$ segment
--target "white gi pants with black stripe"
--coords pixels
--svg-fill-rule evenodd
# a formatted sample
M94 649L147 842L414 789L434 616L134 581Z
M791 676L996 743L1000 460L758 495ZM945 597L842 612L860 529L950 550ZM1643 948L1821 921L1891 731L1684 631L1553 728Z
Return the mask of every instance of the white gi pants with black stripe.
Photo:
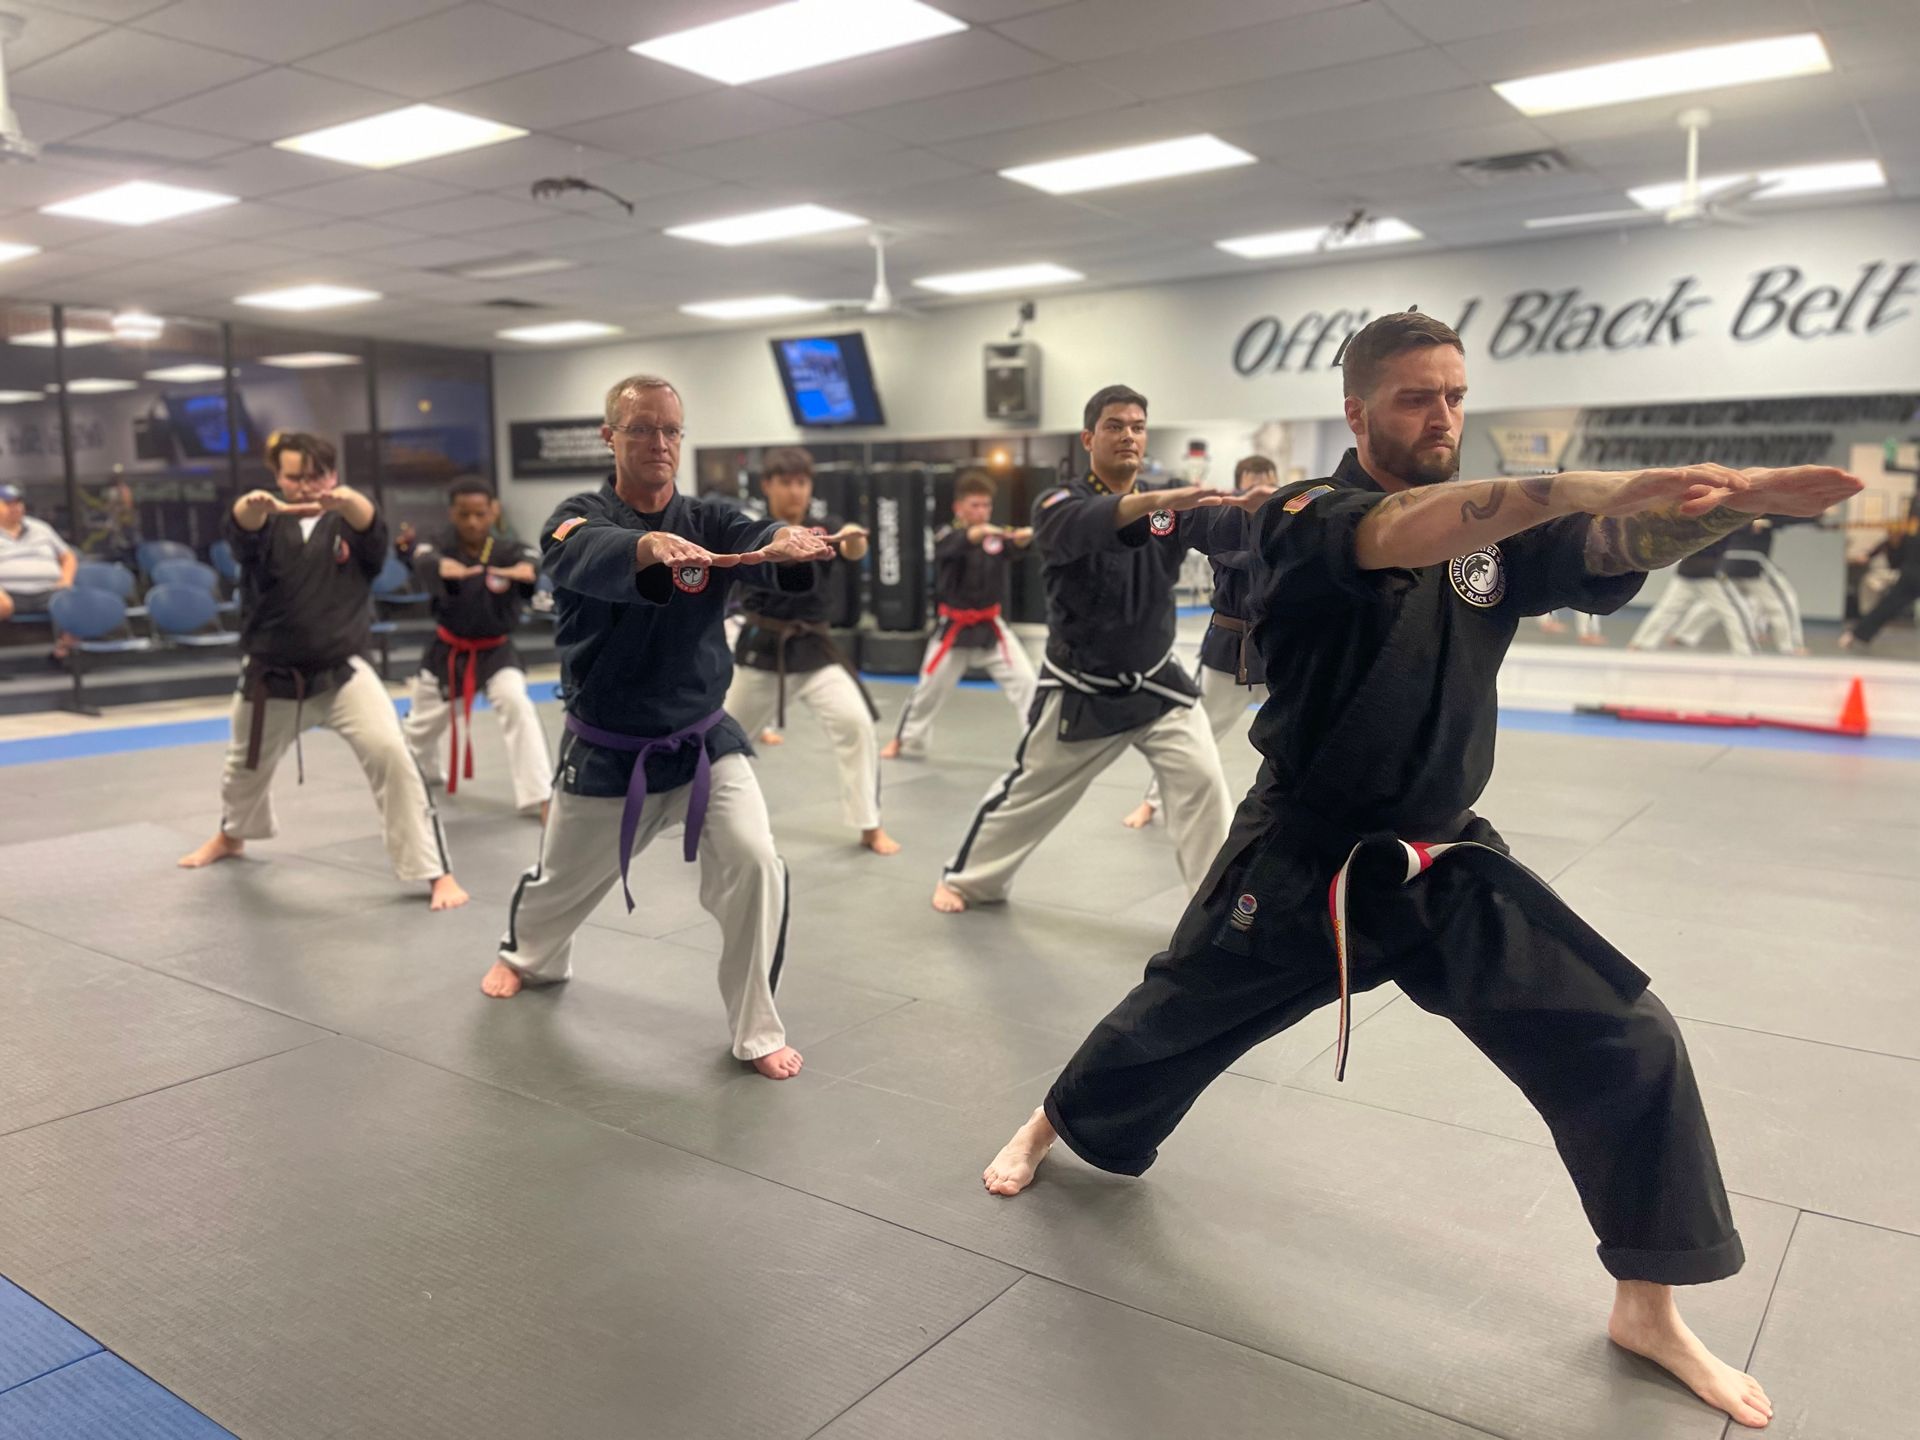
M805 704L821 723L833 745L840 778L845 823L863 832L881 826L879 748L872 717L858 685L841 665L831 664L807 673L787 672L787 696L789 717L796 702ZM737 666L723 707L751 737L756 737L777 718L779 694L777 671Z
M531 812L547 799L553 780L553 764L539 716L528 690L526 671L510 666L498 670L482 689L502 728L516 809ZM441 694L445 678L423 669L414 676L409 715L403 726L409 744L430 785L443 787L448 727L461 700ZM466 735L461 736L464 755Z
M1630 649L1659 649L1691 619L1697 605L1725 627L1731 651L1741 656L1754 654L1752 617L1742 596L1725 577L1717 575L1695 578L1675 575L1659 600L1640 625L1629 642Z
M1267 686L1240 686L1233 675L1202 664L1198 667L1197 678L1202 693L1198 708L1203 711L1217 747L1222 747L1237 727L1244 732L1248 724L1248 710L1254 703L1263 703L1268 694ZM1150 779L1143 802L1159 810L1164 804L1159 779L1157 773Z
M1052 686L1041 690L1016 754L1013 768L989 789L943 879L972 904L1004 901L1020 866L1071 810L1102 772L1130 748L1138 749L1150 763L1167 799L1167 813L1181 875L1190 894L1197 888L1226 839L1232 807L1208 717L1198 706L1172 708L1150 724L1103 738L1067 742L1057 736L1064 692Z
M973 663L979 663L986 669L1023 723L1030 707L1038 675L1023 645L1002 620L996 619L997 643L983 648L950 648L930 672L926 667L941 646L942 629L937 626L922 660L918 681L900 718L896 734L903 756L922 759L929 750L935 717Z
M1747 607L1754 626L1756 640L1769 637L1781 653L1796 653L1805 648L1804 629L1796 591L1778 568L1765 561L1760 575L1749 577L1729 577L1729 582ZM1713 609L1701 605L1680 625L1677 637L1684 645L1697 645L1723 618Z
M736 754L713 761L709 799L697 854L700 905L721 925L722 937L718 977L736 1058L752 1061L782 1049L787 1040L773 1000L786 944L788 889L785 866L776 852L765 803L748 757ZM523 875L514 895L498 957L534 985L570 979L573 935L619 880L619 834L625 798L583 797L555 788L536 866ZM636 832L633 854L639 855L666 827L685 823L692 785L648 793ZM636 893L636 906L646 906L647 894Z
M258 769L246 769L253 706L238 692L231 708L232 736L223 771L221 832L233 840L271 839L278 830L270 790L275 769L296 736L296 711L300 726L330 728L350 745L367 776L383 820L385 844L396 875L401 881L431 881L451 871L443 833L426 783L408 747L393 702L370 664L355 656L349 681L297 705L295 700L267 699Z

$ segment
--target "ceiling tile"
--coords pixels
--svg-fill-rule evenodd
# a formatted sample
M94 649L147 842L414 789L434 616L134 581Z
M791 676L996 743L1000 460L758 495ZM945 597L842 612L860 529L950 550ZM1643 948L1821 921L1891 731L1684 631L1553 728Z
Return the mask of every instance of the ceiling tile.
M1325 145L1340 146L1366 141L1393 141L1407 136L1406 111L1399 106L1365 103L1324 108L1313 115L1310 136L1297 118L1270 120L1263 123L1222 128L1223 138L1252 150L1283 170L1296 169L1294 161ZM1484 86L1473 86L1419 99L1419 131L1422 136L1456 130L1515 124L1514 111Z
M244 199L311 186L360 172L335 163L259 145L197 165L158 175L164 181L238 195Z
M60 8L87 18L116 23L125 23L160 7L166 0L59 0Z
M76 137L67 143L84 149L123 152L160 165L182 161L195 161L233 153L246 147L244 142L225 137L139 120L116 121Z
M405 167L406 173L478 190L513 190L525 197L534 179L581 174L590 168L609 168L630 163L625 156L553 136L533 135Z
M760 82L754 88L760 93L825 114L842 114L976 88L1057 68L1052 60L989 31L974 29L924 42Z
M1381 0L1397 16L1429 41L1440 43L1467 40L1527 26L1595 16L1616 10L1620 0Z
M542 221L549 213L529 201L511 199L501 195L475 193L444 199L430 204L391 211L382 216L384 220L409 231L440 235L460 235L489 227Z
M1064 62L1081 63L1134 51L1150 51L1161 45L1346 4L1353 0L1187 0L1174 4L1149 4L1136 0L1079 0L1023 18L1003 22L994 27L1005 37ZM1136 63L1144 69L1154 63L1150 54L1143 54Z
M337 215L365 216L461 197L464 192L454 187L396 172L363 173L347 178L288 192L278 197L279 202L289 207Z
M364 258L375 263L405 268L423 268L449 266L495 258L499 253L496 248L470 240L450 237L427 237L411 236L404 242L367 251Z
M489 5L467 3L302 60L303 69L423 99L437 97L584 54L600 47L585 37Z
M569 243L614 238L641 227L642 222L630 221L623 215L617 215L617 223L581 215L550 214L538 221L497 227L474 233L470 238L497 245L503 253L522 253L553 254Z
M1286 167L1293 173L1333 181L1345 176L1411 165L1450 166L1460 161L1539 148L1548 142L1539 130L1524 122L1514 121L1497 125L1329 144L1289 156Z
M12 103L23 133L31 140L44 145L80 134L112 122L117 117L106 112L66 106L24 96L13 96Z
M856 162L901 147L897 140L835 120L822 120L743 139L672 152L662 157L664 164L713 179L753 183L815 175L823 168L851 160Z
M246 140L269 142L392 109L405 103L401 97L288 68L273 68L151 112L151 119Z
M621 47L766 7L768 0L494 0L503 8L526 14Z
M946 95L862 111L848 116L848 122L914 145L934 144L1056 122L1128 105L1130 97L1086 77L1082 72L1061 70Z
M806 124L817 118L814 114L741 89L721 89L561 129L562 136L634 157L643 158Z
M278 242L300 250L322 254L354 254L371 259L366 253L418 238L413 231L391 224L348 219L336 220L287 232L278 237Z
M99 21L69 14L48 5L27 3L23 0L9 0L8 10L26 22L22 33L7 44L6 59L10 70L15 71L99 33L105 27Z
M1428 48L1288 75L1282 84L1263 80L1202 91L1163 102L1161 112L1193 129L1225 131L1268 120L1297 117L1295 144L1310 144L1321 132L1316 118L1324 110L1378 103L1385 112L1404 118L1415 98L1480 84L1442 52ZM1508 117L1515 113L1500 101Z
M534 130L549 130L721 88L709 79L632 54L624 49L608 49L451 94L441 101L449 107Z
M1806 0L1689 0L1685 4L1655 3L1619 4L1608 11L1605 26L1586 19L1565 19L1446 45L1446 52L1474 75L1492 81L1605 62L1610 60L1807 29Z
M329 0L316 4L278 5L259 0L180 0L141 17L134 25L141 30L274 62L284 62L330 48L447 7L452 0Z
M258 62L210 49L124 30L108 30L14 73L12 85L17 94L131 116L237 79L260 68Z

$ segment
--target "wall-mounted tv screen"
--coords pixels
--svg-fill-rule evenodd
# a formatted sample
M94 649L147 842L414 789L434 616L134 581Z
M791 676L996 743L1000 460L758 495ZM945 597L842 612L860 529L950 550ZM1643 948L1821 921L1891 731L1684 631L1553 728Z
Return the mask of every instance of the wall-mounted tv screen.
M803 427L877 426L885 424L863 336L858 333L772 340L772 347L794 423Z
M227 455L236 449L244 455L252 450L252 428L242 400L235 415L229 415L226 395L221 391L185 394L170 392L163 396L168 418L181 455L186 458L207 458Z

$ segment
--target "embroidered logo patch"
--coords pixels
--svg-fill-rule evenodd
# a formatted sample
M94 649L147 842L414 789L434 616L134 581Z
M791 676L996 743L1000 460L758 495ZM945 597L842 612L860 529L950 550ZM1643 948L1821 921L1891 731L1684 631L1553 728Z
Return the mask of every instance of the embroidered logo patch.
M586 516L573 516L562 522L553 532L553 538L556 542L563 541L575 530L586 523Z
M1002 553L1004 548L1004 543L1001 537L997 535L989 535L983 538L982 548L987 555L998 555Z
M336 537L333 549L333 554L336 564L344 566L348 563L351 557L351 552L344 537Z
M506 594L511 587L512 582L505 576L490 570L487 574L485 580L486 587L492 594Z
M684 593L699 594L707 588L710 576L710 570L704 566L682 565L673 568L672 577L675 587Z
M1149 527L1151 534L1157 537L1164 537L1174 533L1178 521L1175 512L1165 509L1158 509L1149 514Z
M1257 913L1258 905L1256 897L1250 893L1243 893L1238 898L1229 918L1230 923L1235 929L1244 933L1249 931Z
M1043 497L1038 508L1045 510L1065 501L1071 497L1071 491L1067 489L1058 489Z
M1327 485L1320 485L1301 492L1289 498L1282 506L1283 514L1298 514L1318 497L1332 492L1334 487Z
M1468 603L1478 608L1486 609L1494 607L1504 598L1507 585L1498 544L1490 545L1452 560L1449 566L1449 578L1457 594Z

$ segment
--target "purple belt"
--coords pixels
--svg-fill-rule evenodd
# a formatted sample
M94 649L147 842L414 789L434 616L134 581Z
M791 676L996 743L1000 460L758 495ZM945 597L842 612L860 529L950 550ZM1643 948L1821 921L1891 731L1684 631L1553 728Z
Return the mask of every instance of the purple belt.
M599 729L568 713L564 721L565 729L593 745L634 754L634 764L621 819L620 840L620 872L624 897L630 914L635 907L628 883L628 871L638 825L648 792L644 765L651 754L671 751L691 742L698 745L698 757L687 814L683 857L689 864L695 860L711 789L711 767L704 736L726 716L724 710L716 710L701 720L669 735L657 738L632 736Z

